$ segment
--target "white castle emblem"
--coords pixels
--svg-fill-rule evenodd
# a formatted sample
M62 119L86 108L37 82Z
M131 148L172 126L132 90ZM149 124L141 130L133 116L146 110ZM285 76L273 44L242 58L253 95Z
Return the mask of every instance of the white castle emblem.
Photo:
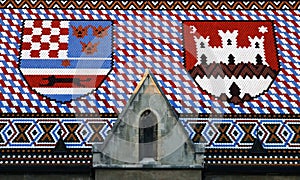
M227 64L228 60L228 57L230 54L234 56L235 60L235 65L242 62L246 63L247 62L254 63L255 65L257 55L261 56L262 63L265 64L264 36L260 38L256 36L252 38L248 35L248 39L250 43L250 47L240 47L237 42L238 30L231 32L228 30L225 32L221 30L218 30L218 33L221 38L222 45L220 46L213 47L209 45L210 38L208 35L205 39L203 36L198 37L194 36L194 40L196 44L197 60L196 65L201 64L201 59L205 56L208 64L213 62L218 63L222 62Z

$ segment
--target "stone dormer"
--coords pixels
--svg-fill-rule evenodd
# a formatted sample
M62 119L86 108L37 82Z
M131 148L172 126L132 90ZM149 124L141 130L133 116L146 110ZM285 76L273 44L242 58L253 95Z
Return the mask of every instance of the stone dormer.
M186 131L179 120L177 115L174 111L157 82L154 76L151 72L147 71L133 93L126 106L119 116L109 135L105 140L103 144L95 144L93 147L93 167L96 168L180 168L198 169L203 167L203 158L204 148L201 143L197 145L192 143Z

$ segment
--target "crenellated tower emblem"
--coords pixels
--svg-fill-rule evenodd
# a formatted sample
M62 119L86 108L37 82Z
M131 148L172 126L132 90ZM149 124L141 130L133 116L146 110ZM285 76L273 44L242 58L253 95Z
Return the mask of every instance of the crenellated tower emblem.
M236 22L220 21L210 22L208 21L198 22L189 21L184 23L184 36L185 42L185 66L201 89L222 100L237 104L250 100L266 92L278 74L279 68L273 30L272 22L268 21L264 22L258 22L240 21Z
M227 57L231 54L235 57L235 62L238 63L244 62L248 58L250 63L255 63L256 56L260 56L263 63L265 61L264 40L264 36L259 37L255 36L253 39L250 35L248 37L250 44L248 47L244 47L238 46L237 39L238 33L238 29L231 32L228 30L225 32L219 29L218 33L221 39L222 45L213 47L209 45L210 38L208 35L205 39L203 36L197 37L197 35L194 35L194 41L196 46L197 60L197 64L201 64L201 62L203 55L207 57L207 61L219 63L224 61L224 56Z

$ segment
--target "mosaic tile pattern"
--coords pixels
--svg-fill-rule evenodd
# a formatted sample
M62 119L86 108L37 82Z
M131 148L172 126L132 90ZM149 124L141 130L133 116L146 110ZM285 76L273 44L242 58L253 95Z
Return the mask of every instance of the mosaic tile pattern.
M284 119L250 118L246 119L232 118L180 118L181 122L189 134L190 139L195 143L204 143L207 149L251 149L256 138L260 140L264 149L299 149L300 145L300 121L297 119ZM110 131L117 118L29 118L0 118L0 147L7 148L54 148L61 136L63 140L68 148L91 148L94 143L102 143ZM61 135L59 133L61 130Z
M251 149L256 138L262 143L263 148L268 149L298 149L300 145L300 139L299 132L300 128L299 119L266 119L262 118L248 119L229 119L207 118L203 119L199 118L195 118L193 119L182 119L182 121L190 135L191 140L195 143L202 143L206 144L206 148L211 149Z
M249 113L256 114L271 114L275 113L284 114L299 114L299 109L299 39L299 11L177 11L134 11L112 10L34 10L2 9L0 14L1 22L1 68L1 80L0 111L4 113L14 113L18 112L29 113L100 113L118 113L122 110L145 70L149 68L154 73L171 104L178 113L222 113L245 114ZM280 64L280 72L268 92L251 101L238 105L216 100L200 90L184 68L183 58L184 48L182 34L182 20L225 20L227 19L234 20L273 20ZM76 101L69 103L59 103L48 100L31 91L18 70L18 63L21 33L23 19L53 19L114 20L114 68L97 91Z
M0 147L11 148L54 148L61 137L68 148L91 148L93 143L102 143L105 138L109 132L113 125L116 120L115 118L47 118L0 118ZM59 133L61 130L61 134Z

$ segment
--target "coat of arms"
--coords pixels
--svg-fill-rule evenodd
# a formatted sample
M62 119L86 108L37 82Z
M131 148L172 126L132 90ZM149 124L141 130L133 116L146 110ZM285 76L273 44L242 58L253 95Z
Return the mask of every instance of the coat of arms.
M269 87L277 76L279 69L279 64L277 59L276 44L273 29L272 21L187 21L184 24L185 56L185 67L201 89L223 100L236 104L251 100L268 90Z
M21 49L19 65L19 69L29 86L38 93L58 102L67 102L85 95L94 91L97 89L112 69L112 21L71 21L49 20L25 20L23 26Z

